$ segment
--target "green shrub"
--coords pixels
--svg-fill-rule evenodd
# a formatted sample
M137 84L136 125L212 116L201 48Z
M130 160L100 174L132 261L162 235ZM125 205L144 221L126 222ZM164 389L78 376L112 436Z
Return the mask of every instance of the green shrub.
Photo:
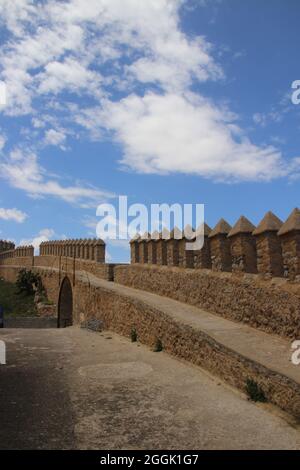
M131 342L137 342L138 336L137 337L137 332L135 328L133 328L132 327L130 336L131 338Z
M32 270L21 269L18 274L16 282L16 285L19 293L23 293L27 295L32 295L36 289L37 290L42 291L42 284L41 279L39 275L31 271Z
M161 341L158 337L155 342L154 348L154 352L161 352L163 350L163 346Z
M36 306L34 302L34 295L28 295L24 292L20 293L17 288L15 283L5 282L7 281L0 280L0 304L4 309L4 313L5 317L28 316L36 316L37 314Z
M246 390L247 394L252 401L259 402L265 402L268 400L267 399L263 390L257 382L252 379L248 378L246 382Z

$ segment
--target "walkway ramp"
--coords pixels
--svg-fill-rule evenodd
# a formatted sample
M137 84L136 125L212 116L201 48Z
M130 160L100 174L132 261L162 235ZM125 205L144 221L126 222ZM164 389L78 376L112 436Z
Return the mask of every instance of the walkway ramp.
M116 325L111 317L116 311L123 316L128 315L128 305L133 305L140 310L141 323L148 317L149 329L157 332L166 351L196 364L218 375L224 380L237 387L244 390L247 378L251 378L257 382L264 391L267 399L289 412L300 418L300 366L294 365L291 360L293 351L291 341L255 329L244 324L234 322L195 307L161 296L103 280L85 272L77 272L77 279L84 283L88 281L92 289L100 290L100 295L106 295L112 302L109 306L111 312L106 311L105 307L100 308L99 315L104 318L106 325L124 334ZM147 334L141 334L140 338L142 342L149 343Z

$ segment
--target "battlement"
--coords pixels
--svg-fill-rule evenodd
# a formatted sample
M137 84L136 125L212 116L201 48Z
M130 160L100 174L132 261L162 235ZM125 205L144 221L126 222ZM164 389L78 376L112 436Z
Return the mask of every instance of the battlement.
M34 256L34 247L30 245L26 246L20 246L16 248L15 249L15 245L11 242L6 242L1 240L2 246L11 247L6 250L0 251L0 260L5 260L11 258L32 257Z
M95 261L99 263L105 263L105 244L103 240L97 239L71 239L69 240L50 241L41 243L40 248L40 256L62 256L86 260Z
M264 278L279 277L284 277L294 281L300 281L300 210L296 207L284 223L275 215L271 212L267 212L256 228L246 217L241 216L232 228L225 219L221 219L212 230L206 223L204 227L204 244L201 250L190 251L186 249L186 245L193 240L188 240L183 236L179 238L175 228L166 239L162 233L143 236L137 235L130 241L131 253L131 263L164 265L184 267L194 269L199 269L203 268L226 272L259 274Z
M23 246L17 247L14 251L15 258L16 257L33 257L34 255L34 247L31 245L27 245L29 246Z
M0 253L12 250L14 250L15 246L16 245L12 242L3 240L0 240Z

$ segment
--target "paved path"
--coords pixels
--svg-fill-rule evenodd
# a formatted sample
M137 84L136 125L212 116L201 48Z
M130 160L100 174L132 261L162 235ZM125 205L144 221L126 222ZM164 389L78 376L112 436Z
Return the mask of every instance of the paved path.
M6 340L8 353L6 366L0 366L1 407L0 412L0 449L56 448L107 449L142 449L179 448L183 449L282 448L300 449L300 431L294 423L269 405L256 405L250 402L241 394L229 388L198 368L179 361L163 353L155 353L143 346L108 332L96 333L74 327L60 330L0 330L0 339Z
M110 290L133 299L140 300L153 307L164 312L169 316L179 321L205 333L219 343L243 356L248 358L255 362L264 366L270 370L277 372L291 379L300 384L300 366L292 365L291 358L293 350L291 348L292 341L284 338L266 333L239 322L234 322L208 312L199 308L165 297L155 294L99 279L95 276L88 273L79 271L76 277L87 282L87 278L91 284Z

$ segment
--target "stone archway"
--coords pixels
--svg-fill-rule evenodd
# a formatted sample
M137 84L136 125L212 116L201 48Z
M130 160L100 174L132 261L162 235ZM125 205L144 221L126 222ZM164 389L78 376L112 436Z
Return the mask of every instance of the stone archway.
M72 326L73 322L73 298L72 287L69 278L65 277L62 282L59 295L58 306L58 328L63 328L67 327Z

